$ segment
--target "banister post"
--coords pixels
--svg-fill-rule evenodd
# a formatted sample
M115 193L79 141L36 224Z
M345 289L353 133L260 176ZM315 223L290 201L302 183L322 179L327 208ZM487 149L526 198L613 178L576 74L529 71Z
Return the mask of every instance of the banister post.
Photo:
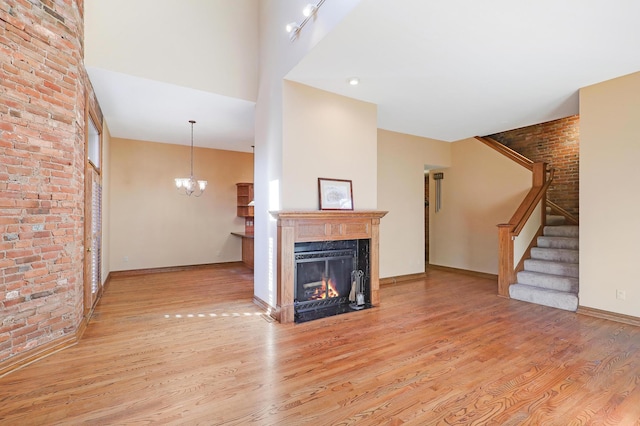
M514 249L511 233L512 224L498 224L499 236L498 247L499 251L498 256L499 261L498 270L498 295L504 297L509 298L509 287L514 281L514 257L513 253Z
M547 163L542 162L538 163L534 163L533 166L532 183L534 187L538 187L544 185L546 181L546 175Z
M534 187L538 186L539 187L543 186L547 181L547 166L548 164L544 162L534 163L533 166L532 182ZM545 195L541 200L541 223L542 227L546 226L546 192Z

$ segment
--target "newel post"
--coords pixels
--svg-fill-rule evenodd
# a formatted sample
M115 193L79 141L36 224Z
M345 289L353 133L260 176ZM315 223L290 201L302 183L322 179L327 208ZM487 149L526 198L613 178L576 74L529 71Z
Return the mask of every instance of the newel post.
M514 251L512 235L511 234L512 225L508 224L499 224L499 237L498 246L499 252L498 257L499 261L498 270L498 295L500 296L509 298L509 287L513 281L514 261L513 251Z
M547 181L547 163L543 162L539 163L533 163L533 187L540 187L544 186ZM541 200L541 224L543 228L546 224L546 192Z

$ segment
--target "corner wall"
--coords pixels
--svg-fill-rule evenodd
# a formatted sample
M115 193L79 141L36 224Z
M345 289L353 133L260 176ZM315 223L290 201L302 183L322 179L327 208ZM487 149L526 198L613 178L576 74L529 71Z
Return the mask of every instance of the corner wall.
M640 177L640 72L580 89L580 130L581 138L580 155L581 159L580 170L581 181L580 192L580 306L588 307L631 316L640 317L640 280L638 276L638 247L640 236L640 202L637 195ZM626 293L625 301L615 297L618 289Z

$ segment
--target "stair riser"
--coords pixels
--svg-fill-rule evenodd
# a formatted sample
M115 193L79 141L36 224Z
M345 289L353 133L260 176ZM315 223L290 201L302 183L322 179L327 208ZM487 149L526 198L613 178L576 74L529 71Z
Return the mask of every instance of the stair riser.
M563 225L565 224L565 220L564 216L552 215L547 215L546 218L546 225L553 225L551 226L559 225Z
M579 255L578 251L574 250L559 249L553 248L546 248L534 247L531 251L531 258L536 259L553 261L567 263L579 263Z
M568 226L564 225L562 226L545 226L543 232L543 236L554 236L571 237L575 237L575 238L579 237L579 226Z
M579 250L579 239L575 238L565 237L556 237L540 236L537 240L537 247L551 248L568 249Z
M520 284L513 284L509 289L510 297L514 299L566 310L574 312L577 310L578 304L578 298L576 294L559 292L555 292L551 290L541 289Z
M578 278L579 274L579 268L577 264L559 263L534 259L527 259L524 263L524 270L529 271L544 273Z
M517 274L517 283L537 287L560 291L577 293L578 289L578 278L566 277L546 274L536 273L529 271L522 271Z

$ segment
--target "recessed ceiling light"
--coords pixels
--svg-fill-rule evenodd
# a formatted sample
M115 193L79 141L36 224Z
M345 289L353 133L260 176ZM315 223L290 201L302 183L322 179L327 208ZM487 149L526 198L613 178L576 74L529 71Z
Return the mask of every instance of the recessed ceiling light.
M358 77L351 77L347 80L350 85L354 86L358 85L360 80L359 79Z

